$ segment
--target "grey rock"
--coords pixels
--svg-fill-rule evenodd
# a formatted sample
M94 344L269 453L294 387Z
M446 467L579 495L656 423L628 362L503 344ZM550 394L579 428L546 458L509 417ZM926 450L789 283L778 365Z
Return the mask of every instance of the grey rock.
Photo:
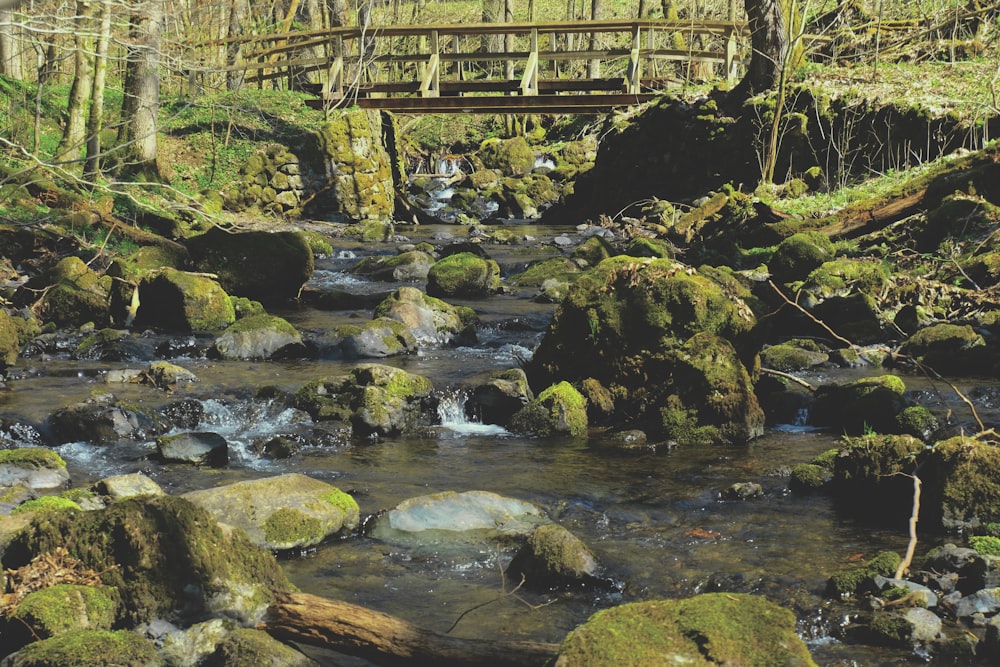
M156 443L158 455L165 461L192 463L200 465L222 466L228 463L229 457L227 440L220 435L210 432L190 432L158 438Z

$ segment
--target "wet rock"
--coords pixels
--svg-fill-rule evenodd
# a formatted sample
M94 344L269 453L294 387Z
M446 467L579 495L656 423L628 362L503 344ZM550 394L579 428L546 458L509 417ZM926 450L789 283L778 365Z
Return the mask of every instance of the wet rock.
M364 258L349 271L352 273L368 277L374 280L401 282L422 282L427 280L429 270L436 260L429 253L418 250L411 250L392 256L372 256Z
M274 359L301 356L304 352L302 337L292 325L282 318L266 314L262 314L239 319L216 338L213 349L214 354L223 359L240 360Z
M579 437L586 435L588 424L586 400L569 382L560 382L544 390L511 417L508 428L517 433L537 436L568 435Z
M897 568L903 559L895 552L882 552L866 562L859 563L853 567L836 573L829 578L826 589L826 595L832 597L844 597L858 595L864 592L877 590L876 577L893 577Z
M177 462L218 467L226 465L229 461L228 443L223 436L211 432L191 432L157 438L156 442L157 452L161 459L167 462Z
M528 384L527 376L519 367L505 370L492 372L486 381L474 386L465 403L465 411L468 416L485 424L507 424L513 415L529 403L534 396Z
M812 425L828 427L838 432L856 435L872 430L881 433L894 433L898 428L897 416L904 408L905 383L900 377L893 375L884 375L854 381L839 385L823 385L816 390L809 420Z
M19 480L0 484L0 516L8 515L17 507L26 501L30 500L38 496L27 482ZM2 466L0 464L0 475L4 475Z
M399 321L406 325L419 342L425 344L442 344L460 341L464 344L474 343L476 339L474 328L479 319L474 310L464 306L454 306L436 298L426 295L418 289L410 287L404 287L394 292L377 306L373 315L378 318L384 317Z
M996 614L1000 609L1000 588L991 588L989 589L983 589L969 595L962 597L954 606L954 613L959 618L967 618L976 615L991 616Z
M518 581L522 576L528 585L534 587L547 587L575 583L589 582L600 578L602 568L592 551L577 537L564 527L556 524L549 524L536 527L529 536L526 545L521 548L513 558L506 571L509 580Z
M635 449L646 448L648 444L648 438L646 433L637 429L629 429L631 430L619 431L611 434L610 441L617 447L624 449Z
M463 252L445 257L435 263L428 272L427 293L432 296L445 298L452 297L481 297L497 293L500 289L500 268L496 261L480 257L472 253Z
M385 317L378 317L359 326L347 325L337 327L336 332L340 338L337 347L345 359L379 358L416 353L419 344L413 333L405 323Z
M32 643L3 661L4 667L49 667L55 665L146 665L156 667L161 664L154 643L128 630L83 630L64 634Z
M265 304L279 304L296 298L303 285L309 280L314 269L314 258L307 239L300 232L249 232L231 233L214 226L210 231L186 241L196 270L216 274L220 284L226 293L259 301Z
M320 428L303 426L295 430L280 434L270 438L255 440L252 445L253 452L265 458L278 459L288 458L295 455L304 447L337 449L349 446L352 433L350 426L345 424L338 428Z
M790 665L816 666L806 646L796 633L796 620L793 613L759 596L739 593L709 593L685 599L629 603L598 612L570 633L562 643L556 665L639 665L662 664L666 655L675 664L708 664L705 647L710 647L711 664Z
M763 496L763 489L760 484L752 482L741 482L730 485L720 493L720 498L724 500L747 500Z
M108 498L113 501L135 496L152 495L165 495L163 490L152 478L140 473L132 473L103 478L93 485L93 490L100 495Z
M102 394L81 403L58 410L50 416L49 423L54 439L60 444L69 442L84 441L96 444L109 444L124 440L137 440L157 435L167 430L167 424L156 417L134 410L128 406L118 403L113 395Z
M0 450L0 487L14 487L21 484L25 485L30 489L47 489L62 488L70 480L65 461L55 452L46 448L27 447L23 448Z
M204 664L207 657L213 654L220 643L235 629L233 623L220 619L213 619L195 624L183 630L166 624L162 629L151 624L141 628L145 635L155 640L158 646L158 652L168 667L197 667Z
M872 520L896 521L908 518L912 510L913 479L909 476L913 470L919 457L925 456L926 447L922 441L907 435L883 435L872 434L853 438L845 438L843 446L834 461L834 481L831 488L842 507ZM934 502L928 497L926 488L921 504L931 508Z
M557 310L547 333L525 369L534 388L558 381L581 382L589 378L614 391L614 414L610 418L642 429L655 438L667 438L679 443L744 442L762 433L765 418L755 396L745 364L755 364L759 345L751 333L757 320L735 284L725 286L674 260L612 257L578 278ZM648 380L653 377L665 379L654 383Z
M215 280L202 276L167 268L147 275L139 283L140 304L136 312L135 326L156 328L167 331L208 332L225 328L235 322L235 312L229 296Z
M531 287L540 288L548 281L556 281L567 284L571 283L582 273L579 265L571 259L564 257L556 257L536 261L530 264L522 271L507 277L507 284L519 287Z
M183 367L164 361L158 361L150 363L147 372L155 386L163 388L172 387L181 382L196 382L198 379L195 374Z
M801 494L810 493L824 488L833 478L833 473L831 468L810 463L794 465L790 472L789 487L792 492Z
M906 606L932 608L938 604L938 596L933 593L931 589L916 582L903 579L875 576L873 582L879 594L895 589L909 591L904 598L895 598L890 600L890 604L899 605L902 600Z
M431 531L426 539L446 539L450 533L452 539L461 539L461 533L474 533L482 539L490 539L499 536L525 536L532 532L537 525L548 522L541 510L531 503L483 491L469 491L460 493L449 491L409 499L376 517L370 532L373 537L389 542L412 539L405 534L418 534Z
M195 429L204 416L204 404L199 400L192 398L188 398L172 402L163 407L160 413L174 427L178 429L191 430Z
M929 513L928 523L940 525L949 530L968 530L1000 521L1000 450L991 442L963 436L957 436L935 444L929 453L926 467L930 470L922 474L934 480L932 488L939 488L929 506L933 511Z
M61 327L79 326L91 321L97 326L106 326L110 320L110 299L111 277L99 277L80 258L71 256L61 260L44 275L29 280L17 293L15 302L21 305L31 304L43 293L38 312L43 321L50 321Z
M228 667L255 667L261 665L272 667L316 667L320 664L309 658L299 650L278 641L262 630L246 629L237 629L220 642L216 650L208 659L206 664L226 665Z
M888 644L908 647L914 644L926 644L934 641L940 637L942 628L942 620L931 611L921 608L911 608L901 611L889 611L877 612L873 617L869 626L875 637Z
M995 616L986 623L986 631L984 639L977 647L977 654L988 660L1000 660L1000 616Z
M352 497L332 485L301 474L291 473L283 475L186 493L182 497L203 508L222 524L243 528L254 544L269 549L284 550L313 546L330 536L355 529L359 520L358 506Z
M986 358L989 354L984 338L970 326L945 323L938 323L921 329L909 337L898 349L898 354L907 355L934 369L938 369L950 375L981 372L989 363Z
M292 589L272 554L251 544L241 531L224 531L206 511L183 499L169 496L126 498L94 512L50 513L16 534L3 555L3 567L20 568L36 556L63 546L87 568L100 572L103 584L117 588L122 600L118 621L127 627L155 618L201 620L209 616L225 616L247 624L256 624L275 595ZM49 664L68 664L58 660Z

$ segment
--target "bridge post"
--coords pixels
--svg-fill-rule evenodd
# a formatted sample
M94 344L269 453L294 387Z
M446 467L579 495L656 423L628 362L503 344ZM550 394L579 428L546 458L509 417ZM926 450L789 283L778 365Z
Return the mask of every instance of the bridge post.
M525 69L520 85L521 95L538 95L538 61L539 57L538 36L538 28L532 28L530 35L530 50L528 58L526 62Z
M730 25L727 29L725 55L725 65L727 82L731 83L735 81L737 75L735 61L737 53L736 32L737 30L736 25L737 7L736 0L729 0L728 8L729 12L729 21Z
M421 97L440 97L440 53L439 32L433 29L430 34L430 55L419 91Z
M343 69L344 63L343 52L343 36L337 35L327 47L333 51L333 58L327 70L325 80L323 84L322 94L324 100L342 99L343 95Z
M633 41L627 73L628 81L628 91L631 95L640 93L641 71L640 49L641 43L641 28L638 24L634 27L633 34Z

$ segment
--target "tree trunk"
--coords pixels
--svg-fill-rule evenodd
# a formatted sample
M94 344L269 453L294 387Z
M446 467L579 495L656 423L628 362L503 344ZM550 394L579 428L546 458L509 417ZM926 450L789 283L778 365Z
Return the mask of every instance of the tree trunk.
M0 75L20 81L23 77L23 71L21 59L21 28L15 24L15 18L14 13L10 7L5 7L0 10Z
M460 639L426 630L396 617L348 603L302 593L291 593L283 596L269 607L267 616L260 627L277 638L329 648L342 653L361 657L381 665L432 665L438 667L479 666L506 667L546 664L556 656L559 645L531 642Z
M79 159L86 141L87 112L86 107L93 93L94 53L91 21L94 7L90 0L78 0L74 22L74 50L75 72L67 107L67 120L62 137L55 153L56 159L60 161L74 161Z
M591 20L596 21L600 20L603 16L603 5L602 0L591 0ZM600 77L600 59L592 59L589 64L588 73L589 78L596 79ZM589 49L595 52L599 47L599 42L597 37L597 33L591 33Z
M87 131L86 154L84 166L84 179L90 182L94 182L100 173L101 140L100 136L103 125L104 95L107 66L107 57L111 35L111 9L109 0L103 0L100 7L100 29L95 58L93 84Z
M482 19L483 23L498 23L502 21L504 12L504 4L503 0L483 0L482 5ZM481 48L484 53L496 53L500 51L501 47L501 35L483 35L481 38Z
M137 5L131 19L122 110L122 125L118 139L124 158L121 175L148 181L163 181L162 175L157 161L157 115L159 104L159 89L160 39L163 21L163 11L162 0L146 0Z
M779 0L744 0L751 36L752 54L750 64L744 77L732 92L731 99L740 102L758 93L775 88L779 82L788 57L789 42L786 24Z
M244 33L244 25L249 13L249 7L248 0L232 0L230 10L227 31L227 37L232 38L241 37ZM241 70L227 71L227 90L236 91L243 87L245 72ZM240 44L232 41L227 47L226 58L226 65L231 66L237 64L240 58Z

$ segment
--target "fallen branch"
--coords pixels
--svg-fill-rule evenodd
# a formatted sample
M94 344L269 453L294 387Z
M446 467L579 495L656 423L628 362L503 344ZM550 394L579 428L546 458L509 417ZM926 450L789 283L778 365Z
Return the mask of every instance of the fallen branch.
M773 369L762 367L759 372L764 375L768 375L785 379L798 384L811 392L816 392L816 387L802 379L788 373Z
M909 541L905 556L897 568L894 577L897 579L901 579L909 569L913 559L917 542L917 534L916 530L920 508L921 480L915 473L911 475L913 482L913 500L911 516L909 522Z
M403 665L432 664L438 667L469 667L483 665L518 667L532 665L544 665L557 655L558 644L502 640L459 639L427 630L399 618L349 603L303 593L284 594L269 607L266 618L259 627L277 638L331 649L343 653L364 658L381 665Z

